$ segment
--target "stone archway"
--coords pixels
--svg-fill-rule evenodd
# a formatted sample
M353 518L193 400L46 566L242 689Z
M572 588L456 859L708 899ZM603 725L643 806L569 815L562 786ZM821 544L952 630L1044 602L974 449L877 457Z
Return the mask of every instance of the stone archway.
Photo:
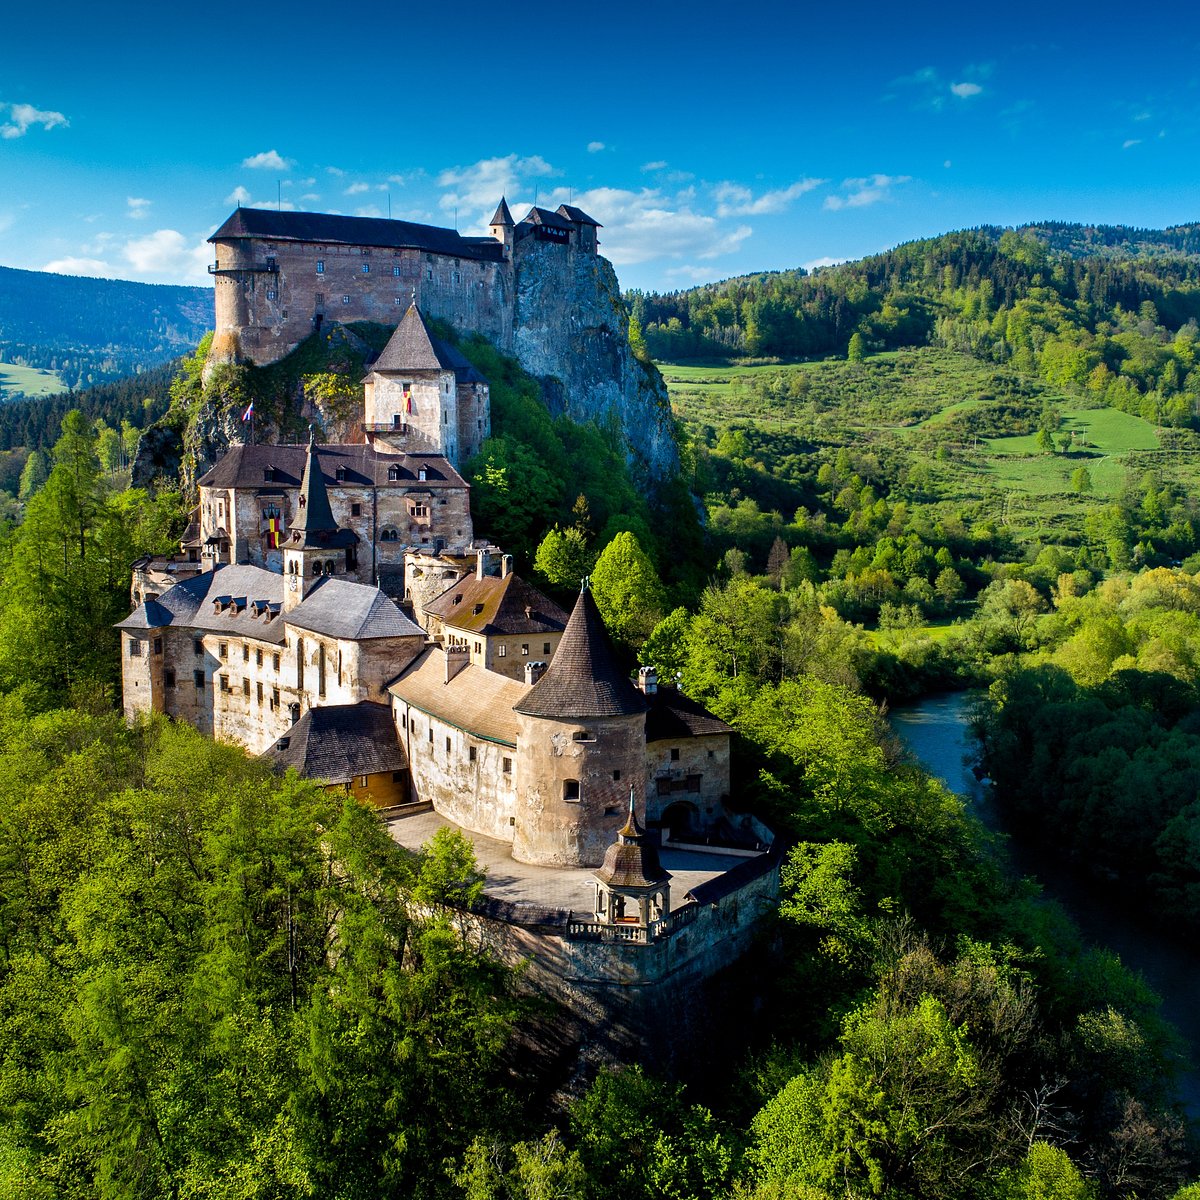
M670 840L687 842L698 839L700 835L699 812L695 805L686 801L676 801L668 806L663 812L661 818L661 826Z

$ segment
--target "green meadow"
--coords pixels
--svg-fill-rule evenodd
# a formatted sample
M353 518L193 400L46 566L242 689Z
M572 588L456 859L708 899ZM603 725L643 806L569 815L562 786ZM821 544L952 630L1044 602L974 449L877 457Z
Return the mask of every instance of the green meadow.
M32 398L59 393L67 390L66 386L56 372L13 364L0 362L0 400L12 399L15 393L20 393L27 398Z

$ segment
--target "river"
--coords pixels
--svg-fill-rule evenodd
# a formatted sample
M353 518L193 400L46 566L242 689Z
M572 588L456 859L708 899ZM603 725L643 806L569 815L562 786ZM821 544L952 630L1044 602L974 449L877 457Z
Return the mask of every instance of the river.
M1038 877L1046 895L1061 903L1091 943L1112 949L1125 965L1141 973L1163 1000L1162 1013L1176 1025L1188 1046L1193 1063L1200 1063L1200 952L1162 934L1149 918L1132 915L1116 895L1069 870L1061 857L1052 855L1030 838L1017 839L1008 828L1001 810L991 801L990 789L980 784L964 762L973 745L965 724L966 711L973 698L971 692L934 695L916 704L896 707L889 712L892 728L916 758L932 774L967 799L972 810L989 829L1009 835L1010 852L1017 871ZM1200 1120L1200 1071L1195 1067L1180 1075L1179 1094L1193 1120Z

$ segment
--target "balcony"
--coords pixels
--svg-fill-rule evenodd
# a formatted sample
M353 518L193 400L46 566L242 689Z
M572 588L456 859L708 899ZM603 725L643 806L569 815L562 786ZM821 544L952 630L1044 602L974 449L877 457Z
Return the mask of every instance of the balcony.
M223 266L218 262L209 264L207 270L210 275L237 275L259 273L265 273L278 274L279 270L277 263L273 261L268 261L263 263L254 263L238 266Z

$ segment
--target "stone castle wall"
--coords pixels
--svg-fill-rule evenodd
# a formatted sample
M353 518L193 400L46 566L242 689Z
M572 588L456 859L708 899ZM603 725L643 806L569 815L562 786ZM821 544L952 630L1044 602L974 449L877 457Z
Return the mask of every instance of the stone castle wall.
M477 330L506 352L512 352L512 267L508 262L461 258L413 249L258 239L230 239L216 244L214 362L243 359L261 367L285 356L325 322L349 323L363 320L395 325L414 297L423 312L468 330Z

